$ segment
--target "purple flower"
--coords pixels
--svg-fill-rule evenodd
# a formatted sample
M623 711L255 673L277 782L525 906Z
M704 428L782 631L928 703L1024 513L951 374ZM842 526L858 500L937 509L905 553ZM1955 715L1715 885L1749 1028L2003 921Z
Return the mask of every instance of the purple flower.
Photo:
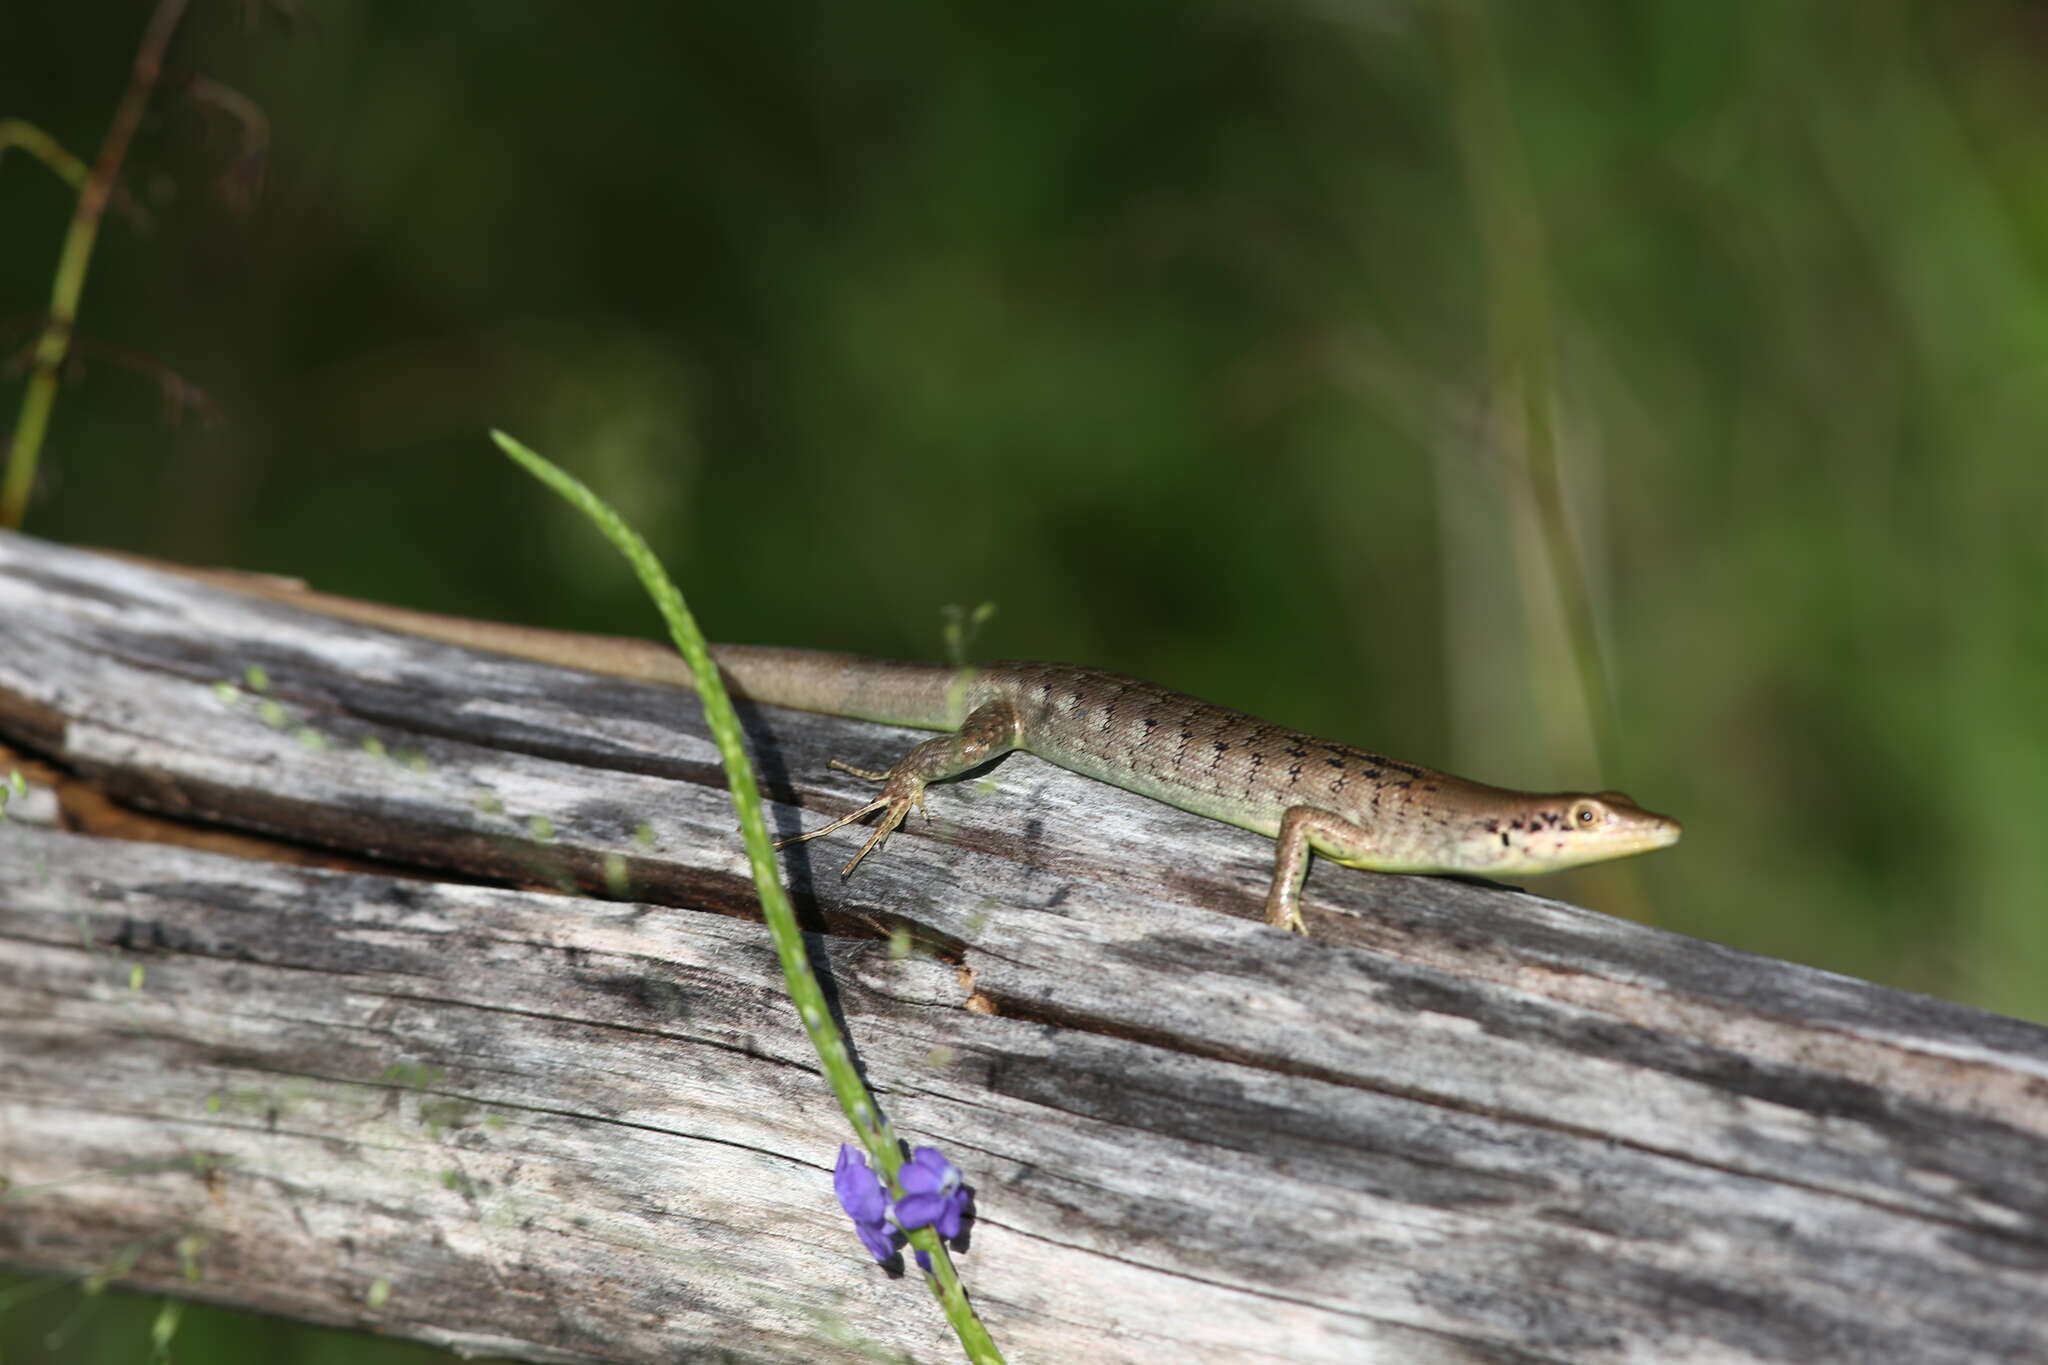
M907 1232L931 1226L945 1242L960 1237L964 1218L972 1204L972 1193L962 1185L962 1174L933 1147L916 1147L896 1176L905 1194L893 1202L884 1183L853 1144L842 1144L834 1175L835 1192L865 1246L878 1262L887 1266L898 1254ZM916 1251L916 1261L929 1274L933 1268L927 1253Z
M906 1231L932 1226L943 1240L950 1242L960 1237L963 1218L971 1205L973 1195L963 1186L961 1173L934 1148L923 1146L913 1149L910 1159L899 1170L897 1179L905 1194L892 1205L894 1221Z
M902 1234L890 1224L888 1193L880 1178L868 1165L863 1155L852 1144L842 1144L834 1175L835 1192L844 1210L853 1220L862 1242L878 1262L887 1264L896 1254Z

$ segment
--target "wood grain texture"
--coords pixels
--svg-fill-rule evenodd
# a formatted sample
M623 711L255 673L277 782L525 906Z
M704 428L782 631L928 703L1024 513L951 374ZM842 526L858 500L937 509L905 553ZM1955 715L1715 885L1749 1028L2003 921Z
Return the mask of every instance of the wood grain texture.
M125 805L382 867L345 872L71 831L90 807L38 786L0 834L0 1262L74 1274L141 1250L120 1282L540 1361L955 1359L957 1350L919 1285L890 1280L867 1260L829 1193L842 1128L780 987L695 700L667 689L497 659L294 613L20 537L0 535L0 739ZM2048 1361L2048 1030L1477 885L1317 868L1306 942L1255 923L1271 843L1016 756L932 795L932 809L848 884L831 873L845 849L804 846L786 864L858 1055L904 1137L944 1148L979 1191L964 1276L1012 1361ZM907 744L886 727L766 710L748 717L770 795L785 833L865 796L824 758L876 764ZM897 925L922 946L895 960L874 932ZM220 685L264 670L267 693Z

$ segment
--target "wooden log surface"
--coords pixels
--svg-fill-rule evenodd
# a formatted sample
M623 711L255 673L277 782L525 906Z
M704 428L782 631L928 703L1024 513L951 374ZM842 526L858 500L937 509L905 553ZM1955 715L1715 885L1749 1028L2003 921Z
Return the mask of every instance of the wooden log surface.
M788 1003L747 882L727 797L693 697L353 627L20 536L0 534L0 739L33 782L0 831L0 1262L32 1272L118 1271L115 1282L532 1360L947 1361L959 1350L920 1286L877 1269L832 1201L829 1171L844 1130ZM1508 889L1317 866L1306 942L1256 922L1272 844L1018 756L932 794L930 813L842 884L843 842L794 849L786 870L857 1055L904 1138L941 1147L966 1171L979 1201L962 1275L1012 1362L2048 1361L2048 1029L1642 927ZM890 728L762 708L746 719L784 833L865 798L826 758L884 764L913 738Z

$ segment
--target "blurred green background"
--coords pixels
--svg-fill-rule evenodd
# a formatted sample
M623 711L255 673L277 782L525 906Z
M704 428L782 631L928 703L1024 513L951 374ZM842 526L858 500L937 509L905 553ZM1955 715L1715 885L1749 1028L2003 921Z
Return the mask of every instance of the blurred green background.
M483 440L502 425L599 486L658 546L716 637L936 657L944 604L998 603L977 653L1095 663L1506 786L1624 789L1688 825L1678 850L1538 887L1706 938L2037 1019L2048 1018L2048 704L2048 10L2023 0L1844 5L1800 0L956 5L216 3L194 5L127 171L148 223L110 217L79 320L87 351L59 401L27 530L56 539L297 574L354 595L576 629L651 632L651 611L608 547ZM0 8L0 115L26 117L90 160L117 101L149 6L16 1ZM19 152L0 160L0 338L15 357L30 345L72 202L59 180ZM1527 474L1531 428L1554 434L1582 581L1559 588ZM1559 611L1577 590L1592 604L1614 711L1592 723ZM166 421L165 372L204 393L219 419ZM220 89L246 96L268 125L255 161ZM0 382L9 427L20 369Z

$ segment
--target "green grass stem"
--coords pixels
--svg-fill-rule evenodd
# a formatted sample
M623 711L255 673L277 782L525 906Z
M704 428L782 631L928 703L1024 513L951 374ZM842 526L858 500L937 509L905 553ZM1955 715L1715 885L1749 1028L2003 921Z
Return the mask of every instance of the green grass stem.
M580 481L502 431L490 433L501 450L590 519L627 560L666 621L674 643L692 671L709 727L724 765L753 879L791 998L821 1062L827 1082L865 1150L899 1196L897 1174L903 1162L899 1141L858 1073L811 966L797 919L781 882L754 771L746 753L740 723L709 652L709 646L682 597L643 538L617 512ZM934 1230L927 1228L909 1234L912 1246L927 1253L933 1264L933 1289L970 1359L978 1365L996 1365L1004 1359L970 1305L950 1258Z
M54 278L48 315L34 350L32 369L0 482L0 526L19 528L24 521L63 363L69 352L83 290L99 228L132 139L161 71L164 52L186 6L186 0L160 0L137 52L132 73L93 168L81 188ZM33 141L19 144L47 155L49 148L39 148Z

